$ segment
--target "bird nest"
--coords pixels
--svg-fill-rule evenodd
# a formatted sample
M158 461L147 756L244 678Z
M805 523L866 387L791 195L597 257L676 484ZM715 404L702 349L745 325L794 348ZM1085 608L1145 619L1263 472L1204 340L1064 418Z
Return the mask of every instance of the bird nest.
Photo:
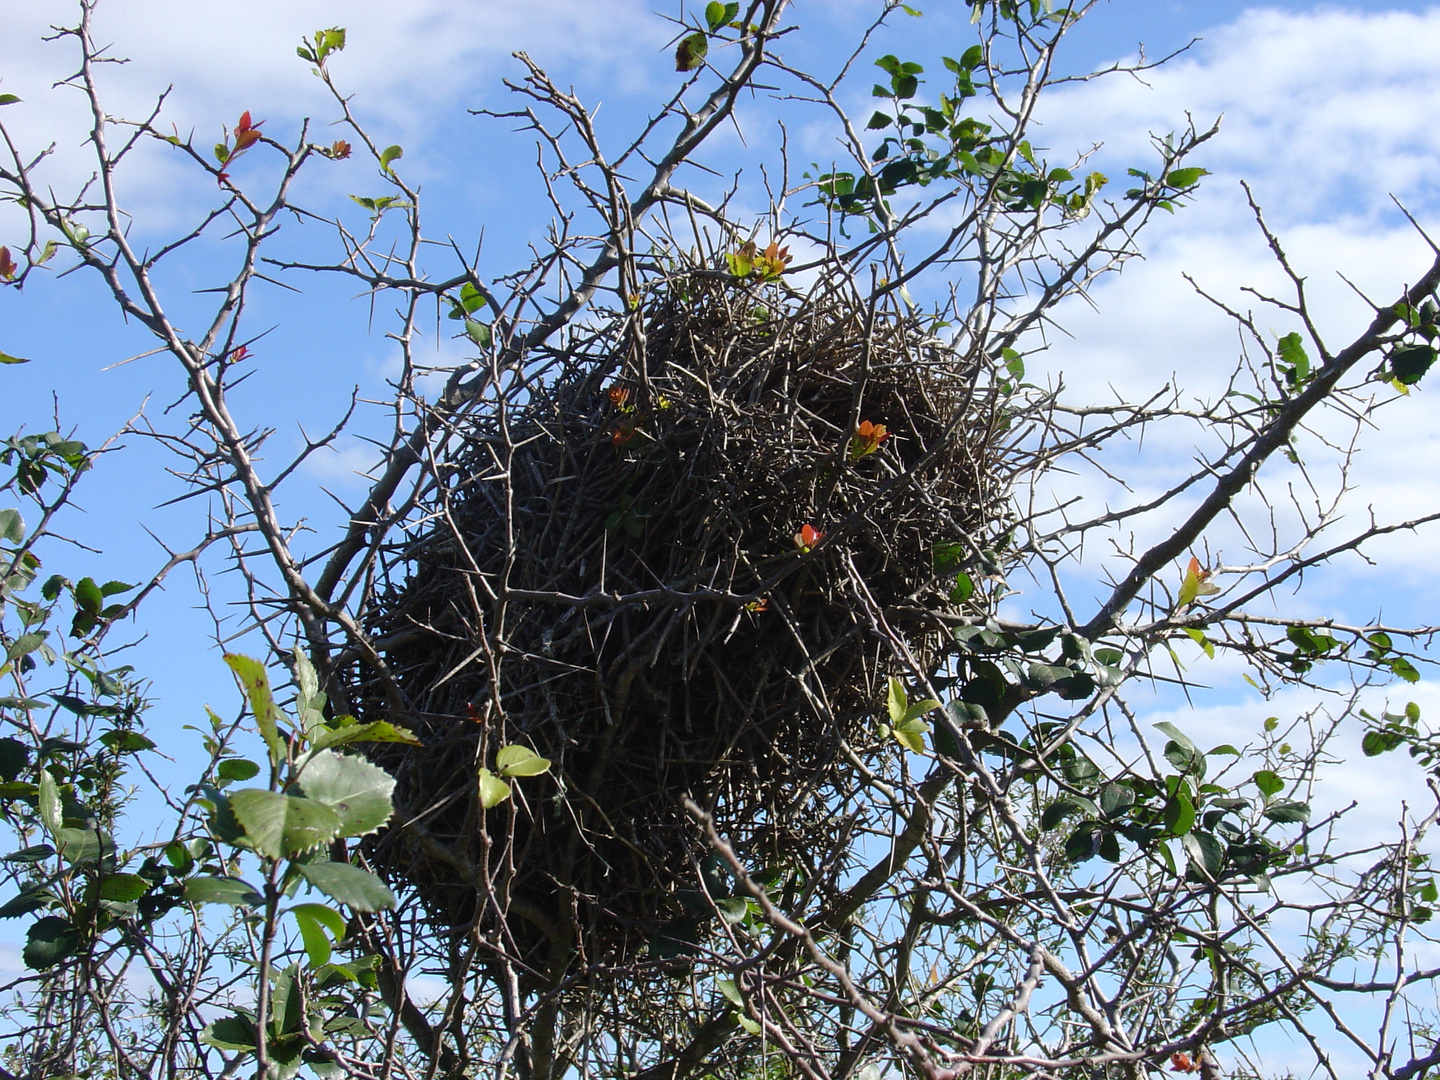
M694 884L704 848L681 803L686 795L710 809L740 857L756 868L806 865L817 828L855 781L854 761L874 752L887 675L942 666L957 616L956 570L998 530L1005 509L997 465L1006 426L985 359L958 351L907 312L879 309L838 278L801 295L780 284L694 270L671 277L567 354L564 374L474 413L461 428L450 459L440 462L426 525L396 557L390 590L380 592L370 621L399 695L424 746L383 748L375 753L395 774L402 822L372 845L376 864L422 897L433 917L449 926L486 926L507 951L537 971L610 963L692 937L711 909ZM487 811L480 805L476 771L516 742L552 761L549 774L513 780L513 798ZM360 672L357 699L380 705L376 672Z

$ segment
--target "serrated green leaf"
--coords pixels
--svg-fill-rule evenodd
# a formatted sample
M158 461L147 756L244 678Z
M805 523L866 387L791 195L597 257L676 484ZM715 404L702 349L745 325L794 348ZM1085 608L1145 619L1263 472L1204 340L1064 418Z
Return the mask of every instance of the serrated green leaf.
M15 545L21 544L25 536L25 526L19 510L12 508L0 509L0 541Z
M56 916L45 916L35 922L29 929L22 955L25 965L32 970L44 970L57 964L78 952L84 941L82 932L67 920Z
M222 1050L254 1053L258 1044L253 1020L247 1016L237 1013L216 1020L206 1026L201 1033L200 1040L203 1044Z
M277 859L301 854L340 837L342 825L341 818L335 809L321 801L260 789L250 788L233 792L229 797L230 808L251 846L258 854Z
M334 862L316 862L297 865L297 870L306 881L326 895L356 911L372 912L395 907L396 899L390 889L373 873L346 863Z
M1309 821L1311 813L1309 805L1303 802L1286 799L1277 799L1264 809L1264 816L1268 819L1277 823L1305 823Z
M359 757L341 754L331 750L323 750L314 754L305 762L299 779L300 787L308 798L331 808L339 818L339 835L349 837L367 835L382 826L393 812L392 794L395 783L393 778L381 768Z

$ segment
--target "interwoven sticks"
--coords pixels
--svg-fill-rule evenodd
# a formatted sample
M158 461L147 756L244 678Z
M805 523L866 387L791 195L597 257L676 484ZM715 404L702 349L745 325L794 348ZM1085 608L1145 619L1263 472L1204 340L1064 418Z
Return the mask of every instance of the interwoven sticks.
M936 549L970 548L996 532L1004 511L992 467L1004 426L978 366L901 314L870 310L844 282L801 296L712 274L685 273L657 287L635 315L621 315L552 383L470 421L461 451L444 464L428 530L397 556L394 586L378 600L373 631L396 644L386 654L425 746L384 749L410 829L391 829L374 853L392 877L419 890L436 918L454 925L493 924L516 957L553 980L575 955L592 964L633 955L641 944L692 931L694 862L704 852L679 805L686 794L711 806L738 852L758 865L793 865L846 783L852 755L872 749L885 676L898 670L894 649L876 627L904 637L911 654L933 670L943 663L953 575L937 571ZM477 805L475 774L500 744L521 742L554 762L550 775L517 782L515 799L486 812Z

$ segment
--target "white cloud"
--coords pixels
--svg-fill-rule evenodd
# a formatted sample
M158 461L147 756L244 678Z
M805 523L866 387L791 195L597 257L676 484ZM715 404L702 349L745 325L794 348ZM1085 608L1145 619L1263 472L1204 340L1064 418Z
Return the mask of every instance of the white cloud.
M1440 136L1432 122L1440 96L1434 56L1440 53L1440 9L1421 14L1325 10L1303 15L1258 10L1210 33L1193 53L1146 77L1146 82L1114 77L1056 93L1043 108L1043 136L1054 157L1103 139L1097 163L1121 189L1126 165L1153 168L1150 134L1183 127L1187 110L1202 124L1224 112L1220 134L1196 153L1194 162L1212 170L1194 204L1156 222L1141 242L1146 256L1091 291L1097 310L1071 302L1057 320L1073 337L1054 336L1051 350L1030 360L1031 374L1065 380L1075 400L1141 400L1173 379L1189 401L1211 401L1224 390L1239 353L1235 324L1198 295L1182 275L1235 308L1255 312L1257 326L1271 340L1299 326L1294 318L1241 291L1245 284L1289 301L1288 285L1256 226L1238 181L1248 179L1307 288L1317 324L1331 350L1341 348L1369 322L1371 308L1349 285L1378 302L1389 302L1428 265L1433 253L1390 202L1392 191L1423 221L1433 220L1440 206L1434 163L1440 159ZM1333 532L1364 525L1372 510L1378 520L1402 520L1440 508L1440 460L1434 452L1440 412L1433 389L1423 389L1379 411L1350 472L1347 519ZM1440 599L1433 580L1433 535L1406 533L1377 544L1384 570L1369 571L1352 558L1341 573L1313 575L1316 596L1358 618ZM1106 453L1138 490L1131 496L1097 474L1058 478L1056 499L1082 494L1092 508L1142 501L1192 469L1196 447L1214 446L1214 433L1195 423L1147 430L1144 444ZM1304 436L1298 446L1320 480L1322 499L1339 490L1338 455ZM1216 533L1228 562L1245 562L1244 540L1223 525ZM1277 498L1298 474L1278 459L1267 468ZM1174 513L1136 528L1142 542L1163 532ZM1277 527L1295 537L1294 513L1281 509ZM1344 427L1333 417L1318 424L1328 436Z
M145 115L168 85L174 87L160 120L206 149L246 109L268 122L265 130L283 141L294 139L300 119L311 116L322 126L339 117L339 108L294 51L302 38L323 27L342 25L349 31L347 48L329 64L338 83L382 144L399 143L411 151L405 168L424 178L415 150L427 143L474 139L479 121L466 115L465 107L505 105L500 77L522 71L509 53L527 50L538 62L601 85L614 96L640 91L665 67L668 26L638 0L526 0L484 0L460 5L421 0L404 4L315 0L287 3L228 0L199 4L173 0L130 0L99 5L93 37L128 63L99 68L108 112L129 119ZM39 43L51 25L74 24L77 5L59 0L0 0L0 67L5 91L25 99L3 117L22 145L39 147L64 132L46 176L67 192L93 168L79 141L90 124L80 92L50 87L77 67L73 40ZM163 147L144 147L127 175L133 208L146 225L193 181ZM323 126L313 130L316 140L330 142Z

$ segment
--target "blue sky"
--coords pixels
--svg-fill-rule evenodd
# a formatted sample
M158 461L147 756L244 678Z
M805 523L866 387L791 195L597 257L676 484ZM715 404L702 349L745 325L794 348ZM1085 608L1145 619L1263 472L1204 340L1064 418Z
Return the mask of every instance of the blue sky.
M1212 392L1236 353L1232 328L1193 295L1182 270L1223 296L1275 277L1243 204L1237 181L1248 178L1322 298L1326 319L1342 335L1364 311L1333 271L1384 297L1424 262L1422 247L1388 200L1395 193L1423 220L1440 210L1436 178L1440 11L1420 4L1333 5L1118 0L1101 6L1074 34L1066 63L1076 72L1134 55L1140 42L1152 58L1200 38L1192 50L1143 81L1120 77L1058 93L1043 113L1042 137L1057 159L1103 140L1096 162L1113 174L1146 157L1149 134L1226 114L1221 134L1198 159L1214 172L1194 205L1157 225L1144 242L1148 258L1095 290L1096 311L1075 303L1061 321L1074 337L1057 337L1031 371L1063 376L1078 394L1140 394L1175 375L1197 394ZM305 115L329 121L336 112L292 50L315 27L347 24L351 43L332 67L381 144L402 143L406 177L423 185L430 229L472 248L483 230L485 271L512 269L547 220L531 179L532 142L465 109L508 104L499 78L517 74L509 52L524 48L601 109L601 127L617 139L674 84L669 22L633 0L437 3L131 3L101 5L98 32L133 62L105 73L116 114L136 113L173 82L166 116L203 144L247 108L274 134L291 137ZM160 424L179 391L176 370L163 356L112 366L152 346L136 327L122 325L92 279L37 277L23 295L0 291L0 349L35 361L6 371L0 426L36 425L57 406L62 424L97 445L143 408ZM346 284L307 278L303 296L261 289L249 326L274 330L257 345L257 374L235 401L252 423L274 426L273 458L339 417L353 385L375 398L396 361L383 318ZM104 554L75 553L66 570L140 580L161 558L146 527L174 547L186 547L202 523L197 504L155 509L180 491L162 450L133 437L90 478L69 531ZM0 89L26 99L4 116L21 141L57 144L50 176L58 187L82 175L84 118L76 93L48 88L71 60L62 45L38 45L45 24L69 18L69 3L0 0ZM136 665L156 678L157 725L177 725L230 696L191 583L180 576L137 622ZM1433 409L1424 390L1402 405L1362 456L1360 501L1384 515L1432 500L1437 484ZM1383 606L1392 618L1435 621L1429 538L1404 536L1389 545L1382 570L1352 569L1318 584L1310 603L1336 603L1358 618ZM212 196L206 181L154 151L138 160L124 187L138 235L159 239L182 225ZM353 441L296 476L281 508L310 518L320 547L337 517L319 488L353 496L369 451ZM803 32L786 49L825 66L873 8L857 0L796 5ZM899 17L874 51L959 52L968 26L957 5L930 4L922 21ZM312 169L306 199L361 219L344 196L374 191L373 170L354 160ZM1157 486L1189 460L1188 433L1135 459L1137 482ZM195 303L188 290L215 284L226 268L192 259L166 279L178 311ZM286 225L292 250L329 249L323 232ZM751 161L774 151L771 128L747 131ZM819 157L828 135L809 136L802 123L791 137ZM438 360L461 355L443 336L435 341ZM746 152L733 137L719 152L738 161ZM855 110L866 107L862 77Z
M1060 320L1071 333L1031 365L1037 377L1064 377L1077 394L1134 396L1176 377L1198 395L1214 393L1236 354L1234 329L1193 294L1181 271L1228 299L1244 284L1274 284L1274 270L1245 208L1238 181L1248 179L1315 290L1324 328L1343 341L1365 313L1336 269L1369 294L1388 299L1426 264L1426 251L1389 199L1395 195L1422 221L1440 228L1440 9L1423 3L1249 4L1227 0L1113 0L1075 31L1065 64L1076 72L1134 55L1139 42L1153 58L1202 37L1190 52L1142 81L1121 77L1061 92L1042 110L1044 140L1058 159L1103 140L1096 162L1113 173L1145 156L1149 133L1226 115L1221 134L1197 160L1214 172L1192 207L1158 224L1144 243L1148 258L1094 291L1095 310L1074 303ZM468 3L115 0L101 8L100 33L134 61L105 75L119 114L139 112L167 83L176 85L166 115L203 145L247 108L276 136L291 137L303 116L335 116L293 48L318 26L347 25L351 43L332 69L382 143L403 144L405 176L423 184L430 231L473 248L483 228L485 272L514 268L546 219L530 175L531 141L465 109L507 106L499 78L518 72L508 53L523 48L589 101L603 101L602 126L617 139L675 85L668 22L637 0L472 0ZM98 445L143 407L161 425L181 386L174 363L160 356L112 366L152 347L138 328L122 325L92 279L38 276L22 294L0 289L0 350L34 360L0 372L0 430L42 427L55 404L63 427ZM276 328L256 347L258 375L234 399L248 422L276 427L274 458L297 444L296 424L322 431L343 411L351 386L378 397L396 358L383 321L345 284L309 279L303 296L261 291L250 326ZM89 479L66 529L104 555L54 553L55 569L140 580L161 561L147 528L175 547L187 547L204 523L197 504L155 509L180 490L162 450L133 437ZM57 143L50 176L58 186L83 175L83 118L76 93L48 88L71 60L62 45L39 45L45 24L72 17L60 0L0 0L0 90L25 99L2 117L29 146ZM154 726L169 733L200 717L205 701L227 709L235 701L190 581L181 576L136 622L133 663L155 680ZM1388 410L1360 456L1352 515L1409 516L1440 502L1435 391L1424 389ZM1375 569L1354 563L1316 579L1304 603L1362 618L1380 610L1399 621L1440 622L1431 535L1389 540ZM154 238L179 228L214 192L159 152L146 152L125 184L138 235ZM318 549L337 519L321 488L353 496L368 451L353 441L297 475L281 509L311 517ZM874 6L857 0L800 2L792 55L827 63ZM1308 702L1258 703L1225 667L1214 674L1225 688L1180 718L1238 742L1267 714ZM924 20L900 19L873 51L964 49L958 3L922 2ZM357 161L315 167L305 198L359 219L345 195L374 193L374 172ZM1193 435L1179 435L1129 462L1142 492L1188 465ZM165 279L181 312L196 303L187 291L217 283L224 268L193 259ZM1357 767L1335 777L1334 799L1373 792L1379 775ZM329 243L319 229L286 226L295 251ZM1400 790L1389 800L1367 798L1367 820L1394 821ZM774 150L771 128L747 132L752 161ZM1440 696L1429 678L1407 695L1440 713ZM1076 478L1077 490L1098 501L1114 496L1097 477ZM12 210L0 207L0 244L15 225ZM734 139L722 148L736 162L747 153ZM442 337L437 358L461 355Z

